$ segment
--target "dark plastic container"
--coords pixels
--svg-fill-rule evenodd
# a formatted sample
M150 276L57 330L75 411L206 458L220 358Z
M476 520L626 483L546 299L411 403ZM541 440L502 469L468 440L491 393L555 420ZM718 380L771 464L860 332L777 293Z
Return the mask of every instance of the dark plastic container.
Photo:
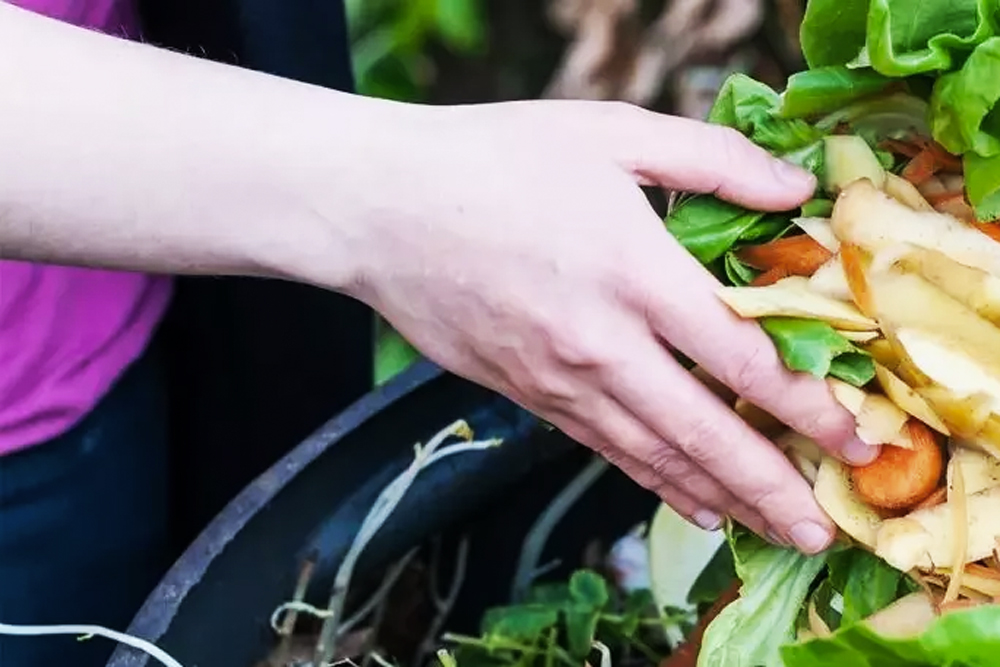
M529 413L496 394L422 362L329 421L233 499L179 559L142 607L127 632L157 643L187 667L250 667L273 647L275 639L268 625L271 612L292 595L299 565L306 553L316 549L321 557L312 583L313 601L322 603L335 571L376 496L387 483L411 462L415 442L423 442L456 419L466 418L478 438L501 437L506 441L500 448L451 456L422 472L392 516L367 547L355 570L355 581L376 580L388 565L431 536L465 534L471 539L466 581L447 626L452 631L474 632L485 608L506 602L524 535L549 502L592 459L590 452L559 433L547 429ZM596 539L606 544L652 514L658 500L611 468L584 494L550 536L542 560L561 562L547 577L563 577L580 564L586 545ZM130 647L118 647L107 667L152 667L157 662Z

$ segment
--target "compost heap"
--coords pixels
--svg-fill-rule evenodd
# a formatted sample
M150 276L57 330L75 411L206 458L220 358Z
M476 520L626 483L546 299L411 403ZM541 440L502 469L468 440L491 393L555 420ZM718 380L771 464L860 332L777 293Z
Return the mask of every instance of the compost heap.
M779 215L750 211L707 196L679 197L666 218L669 231L725 283L718 296L740 316L758 320L790 369L827 378L835 397L856 416L858 437L883 447L871 466L852 468L824 455L809 439L788 431L756 407L740 402L735 406L747 421L774 439L813 487L818 501L844 533L834 548L812 557L766 543L737 524L726 527L742 586L741 596L711 623L703 639L700 667L855 665L1000 665L1000 354L1000 130L1000 3L996 0L810 0L800 34L808 69L791 77L783 94L740 74L725 83L708 120L735 128L760 146L817 174L820 189L800 209Z

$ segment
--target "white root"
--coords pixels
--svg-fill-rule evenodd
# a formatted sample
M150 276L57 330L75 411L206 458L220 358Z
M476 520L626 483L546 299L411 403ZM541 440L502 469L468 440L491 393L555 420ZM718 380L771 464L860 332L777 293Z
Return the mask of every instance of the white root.
M181 663L162 649L150 642L124 633L93 625L17 625L0 623L0 635L17 636L34 636L77 635L83 638L98 636L106 638L142 651L157 660L166 667L184 667Z

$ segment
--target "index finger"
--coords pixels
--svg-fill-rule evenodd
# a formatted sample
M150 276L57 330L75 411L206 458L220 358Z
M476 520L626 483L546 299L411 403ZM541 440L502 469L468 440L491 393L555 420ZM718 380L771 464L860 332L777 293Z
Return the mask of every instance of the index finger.
M671 242L669 252L670 276L664 278L664 287L649 295L654 301L648 312L652 327L669 342L738 394L771 414L795 430L812 438L826 451L854 465L868 464L878 455L878 448L866 444L857 437L854 417L837 402L825 381L807 374L790 371L783 363L773 343L756 322L742 319L730 310L717 296L718 281L677 243ZM666 289L667 281L685 286L684 290ZM698 321L698 329L689 325Z

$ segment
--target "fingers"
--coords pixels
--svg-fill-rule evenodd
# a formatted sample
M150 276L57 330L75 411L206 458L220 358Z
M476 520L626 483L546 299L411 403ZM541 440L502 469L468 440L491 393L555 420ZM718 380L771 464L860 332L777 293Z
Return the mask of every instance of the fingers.
M671 242L665 252L669 270L660 278L662 287L650 289L647 317L657 333L719 380L746 399L767 411L797 431L812 438L829 453L855 465L869 464L878 455L878 448L869 446L857 438L855 419L834 398L825 381L803 373L794 373L786 368L773 343L756 323L738 317L715 296L719 283L678 244ZM684 290L668 289L670 284L686 285Z
M808 484L776 447L748 426L707 389L671 359L664 349L651 340L635 340L628 343L634 362L618 364L607 370L615 375L606 379L617 398L663 440L675 443L689 458L753 511L760 514L775 538L793 543L805 553L815 553L827 547L833 538L835 528L818 505Z
M719 527L724 516L730 516L764 537L772 532L762 516L739 500L718 481L698 466L680 449L659 437L613 397L602 394L595 394L582 401L587 407L582 413L586 417L565 413L566 419L574 424L566 433L597 451L641 485L656 494L689 520L707 530L713 530Z
M723 199L757 210L786 210L796 207L815 193L816 181L812 174L774 156L754 144L736 130L691 119L659 114L635 108L621 114L612 131L607 133L611 155L616 156L618 163L646 182L651 181L665 188L690 192L713 193Z

